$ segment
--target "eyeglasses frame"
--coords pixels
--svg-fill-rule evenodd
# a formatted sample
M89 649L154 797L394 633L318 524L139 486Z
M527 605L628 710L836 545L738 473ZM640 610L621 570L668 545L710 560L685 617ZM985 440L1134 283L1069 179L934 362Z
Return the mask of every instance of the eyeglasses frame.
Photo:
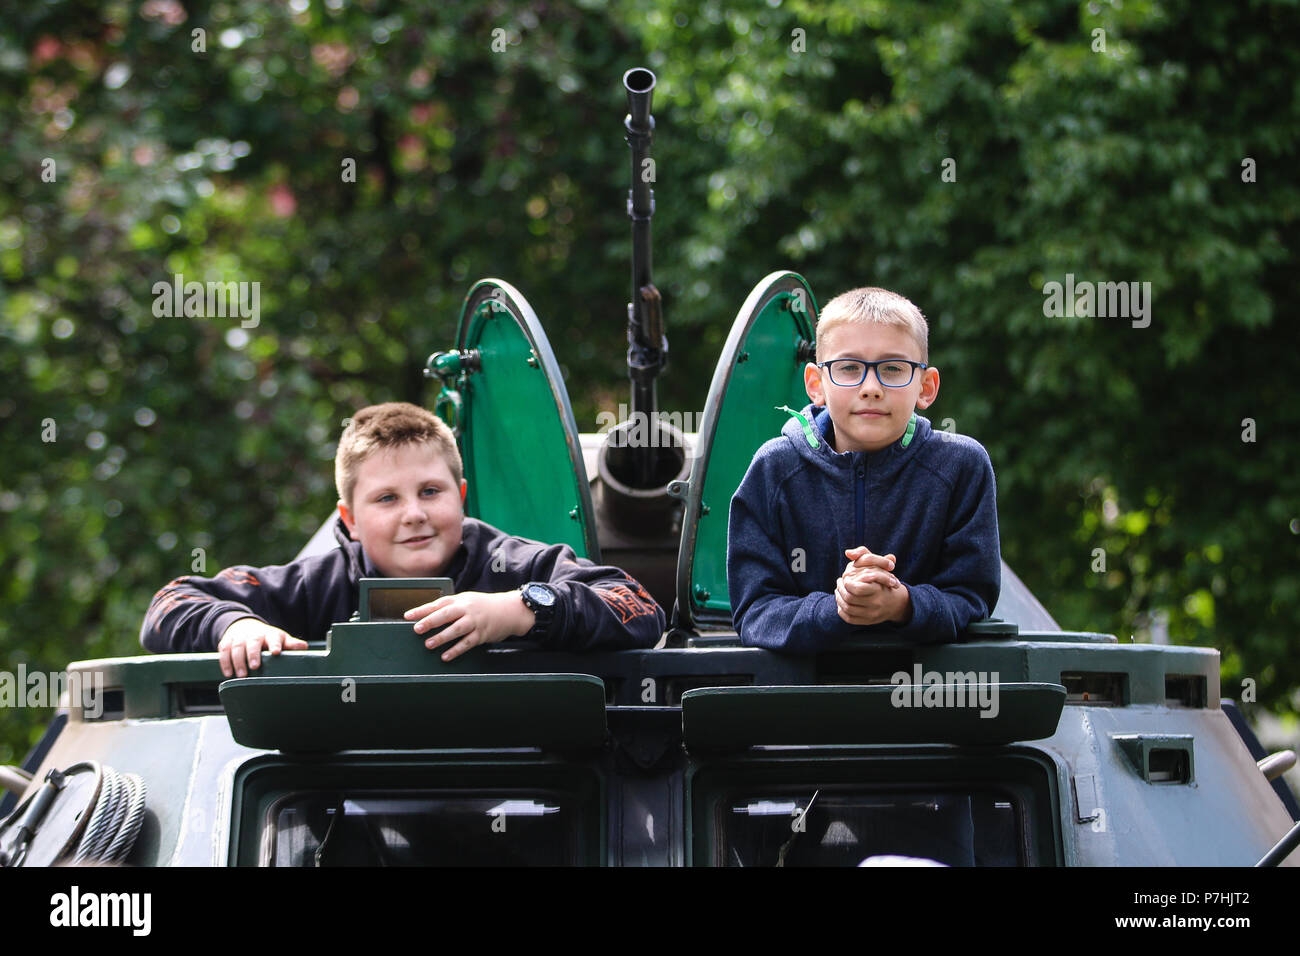
M929 368L929 364L903 359L889 359L874 361L869 361L845 357L815 363L816 367L825 369L832 384L837 387L854 388L860 387L866 380L868 375L874 373L881 386L888 388L906 388L911 384L915 377L917 371L923 371ZM829 366L836 362L848 362L848 361L860 363L865 367L861 380L853 385L844 385L835 381ZM881 380L877 367L882 364L905 363L912 367L912 373L907 382L897 385L888 385Z

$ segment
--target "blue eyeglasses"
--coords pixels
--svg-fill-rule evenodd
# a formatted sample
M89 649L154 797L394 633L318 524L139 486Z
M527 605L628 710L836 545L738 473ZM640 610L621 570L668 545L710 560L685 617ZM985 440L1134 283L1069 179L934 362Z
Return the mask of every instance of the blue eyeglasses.
M842 358L816 363L818 367L827 369L833 384L843 387L858 387L865 381L869 371L874 368L879 382L885 387L898 388L905 387L910 384L916 371L928 368L928 364L907 360L891 359L872 362L855 359Z

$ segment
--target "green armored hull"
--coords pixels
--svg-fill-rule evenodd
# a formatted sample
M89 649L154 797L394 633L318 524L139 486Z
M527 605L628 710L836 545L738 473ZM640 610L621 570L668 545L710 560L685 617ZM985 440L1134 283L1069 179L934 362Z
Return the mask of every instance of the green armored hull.
M477 651L444 665L396 622L337 624L326 648L268 658L258 676L223 681L213 654L81 662L74 671L103 673L108 707L92 721L76 706L34 777L90 759L140 777L149 787L145 823L128 862L141 865L585 864L590 865L853 865L874 856L903 855L958 865L1250 865L1264 855L1292 824L1289 815L1218 702L1217 651L1119 644L1107 636L1056 631L979 636L964 644L924 648L863 643L810 659L790 659L715 636L705 646L577 656L506 648Z

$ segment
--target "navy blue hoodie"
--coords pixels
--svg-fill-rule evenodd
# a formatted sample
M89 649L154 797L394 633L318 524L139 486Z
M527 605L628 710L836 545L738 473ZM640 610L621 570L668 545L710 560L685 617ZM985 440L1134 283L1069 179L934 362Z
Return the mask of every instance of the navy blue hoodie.
M140 642L153 652L215 651L225 628L242 617L256 617L307 641L323 641L331 624L347 621L358 607L360 577L382 577L358 542L350 538L341 520L336 518L335 536L340 546L327 553L305 557L282 566L228 568L211 578L188 576L175 579L154 595L141 627ZM638 582L621 570L577 558L568 545L548 545L504 533L479 520L466 517L462 526L462 543L442 577L451 577L457 591L505 592L530 582L550 583L558 594L557 608L547 633L536 640L541 646L565 650L644 648L656 645L666 624L663 611Z
M825 407L809 405L802 411L822 438L813 449L799 421L791 416L778 436L759 448L731 503L728 548L728 579L734 622L744 645L807 653L833 647L849 634L864 633L922 642L953 640L971 622L985 618L998 600L1001 567L993 468L984 447L969 437L934 431L926 418L917 415L915 432L904 447L904 437L880 451L838 453L830 446L834 425ZM838 614L834 591L847 563L844 551L862 544L876 554L896 555L895 576L909 588L913 616L907 624L882 623L864 629L846 622Z

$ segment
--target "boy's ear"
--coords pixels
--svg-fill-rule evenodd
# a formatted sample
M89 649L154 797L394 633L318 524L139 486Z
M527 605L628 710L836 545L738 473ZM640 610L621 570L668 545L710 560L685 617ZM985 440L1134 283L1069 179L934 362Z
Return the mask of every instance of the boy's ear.
M462 478L460 482L460 493L462 501L462 507L464 506L467 494L467 480Z
M826 405L825 394L822 384L821 369L814 363L806 363L804 374L804 381L806 393L814 405Z
M337 504L338 510L353 540L358 540L355 530L355 519L347 505L340 501Z
M918 408L925 409L936 400L940 385L940 379L939 370L935 367L931 366L922 373L921 388L916 404Z

